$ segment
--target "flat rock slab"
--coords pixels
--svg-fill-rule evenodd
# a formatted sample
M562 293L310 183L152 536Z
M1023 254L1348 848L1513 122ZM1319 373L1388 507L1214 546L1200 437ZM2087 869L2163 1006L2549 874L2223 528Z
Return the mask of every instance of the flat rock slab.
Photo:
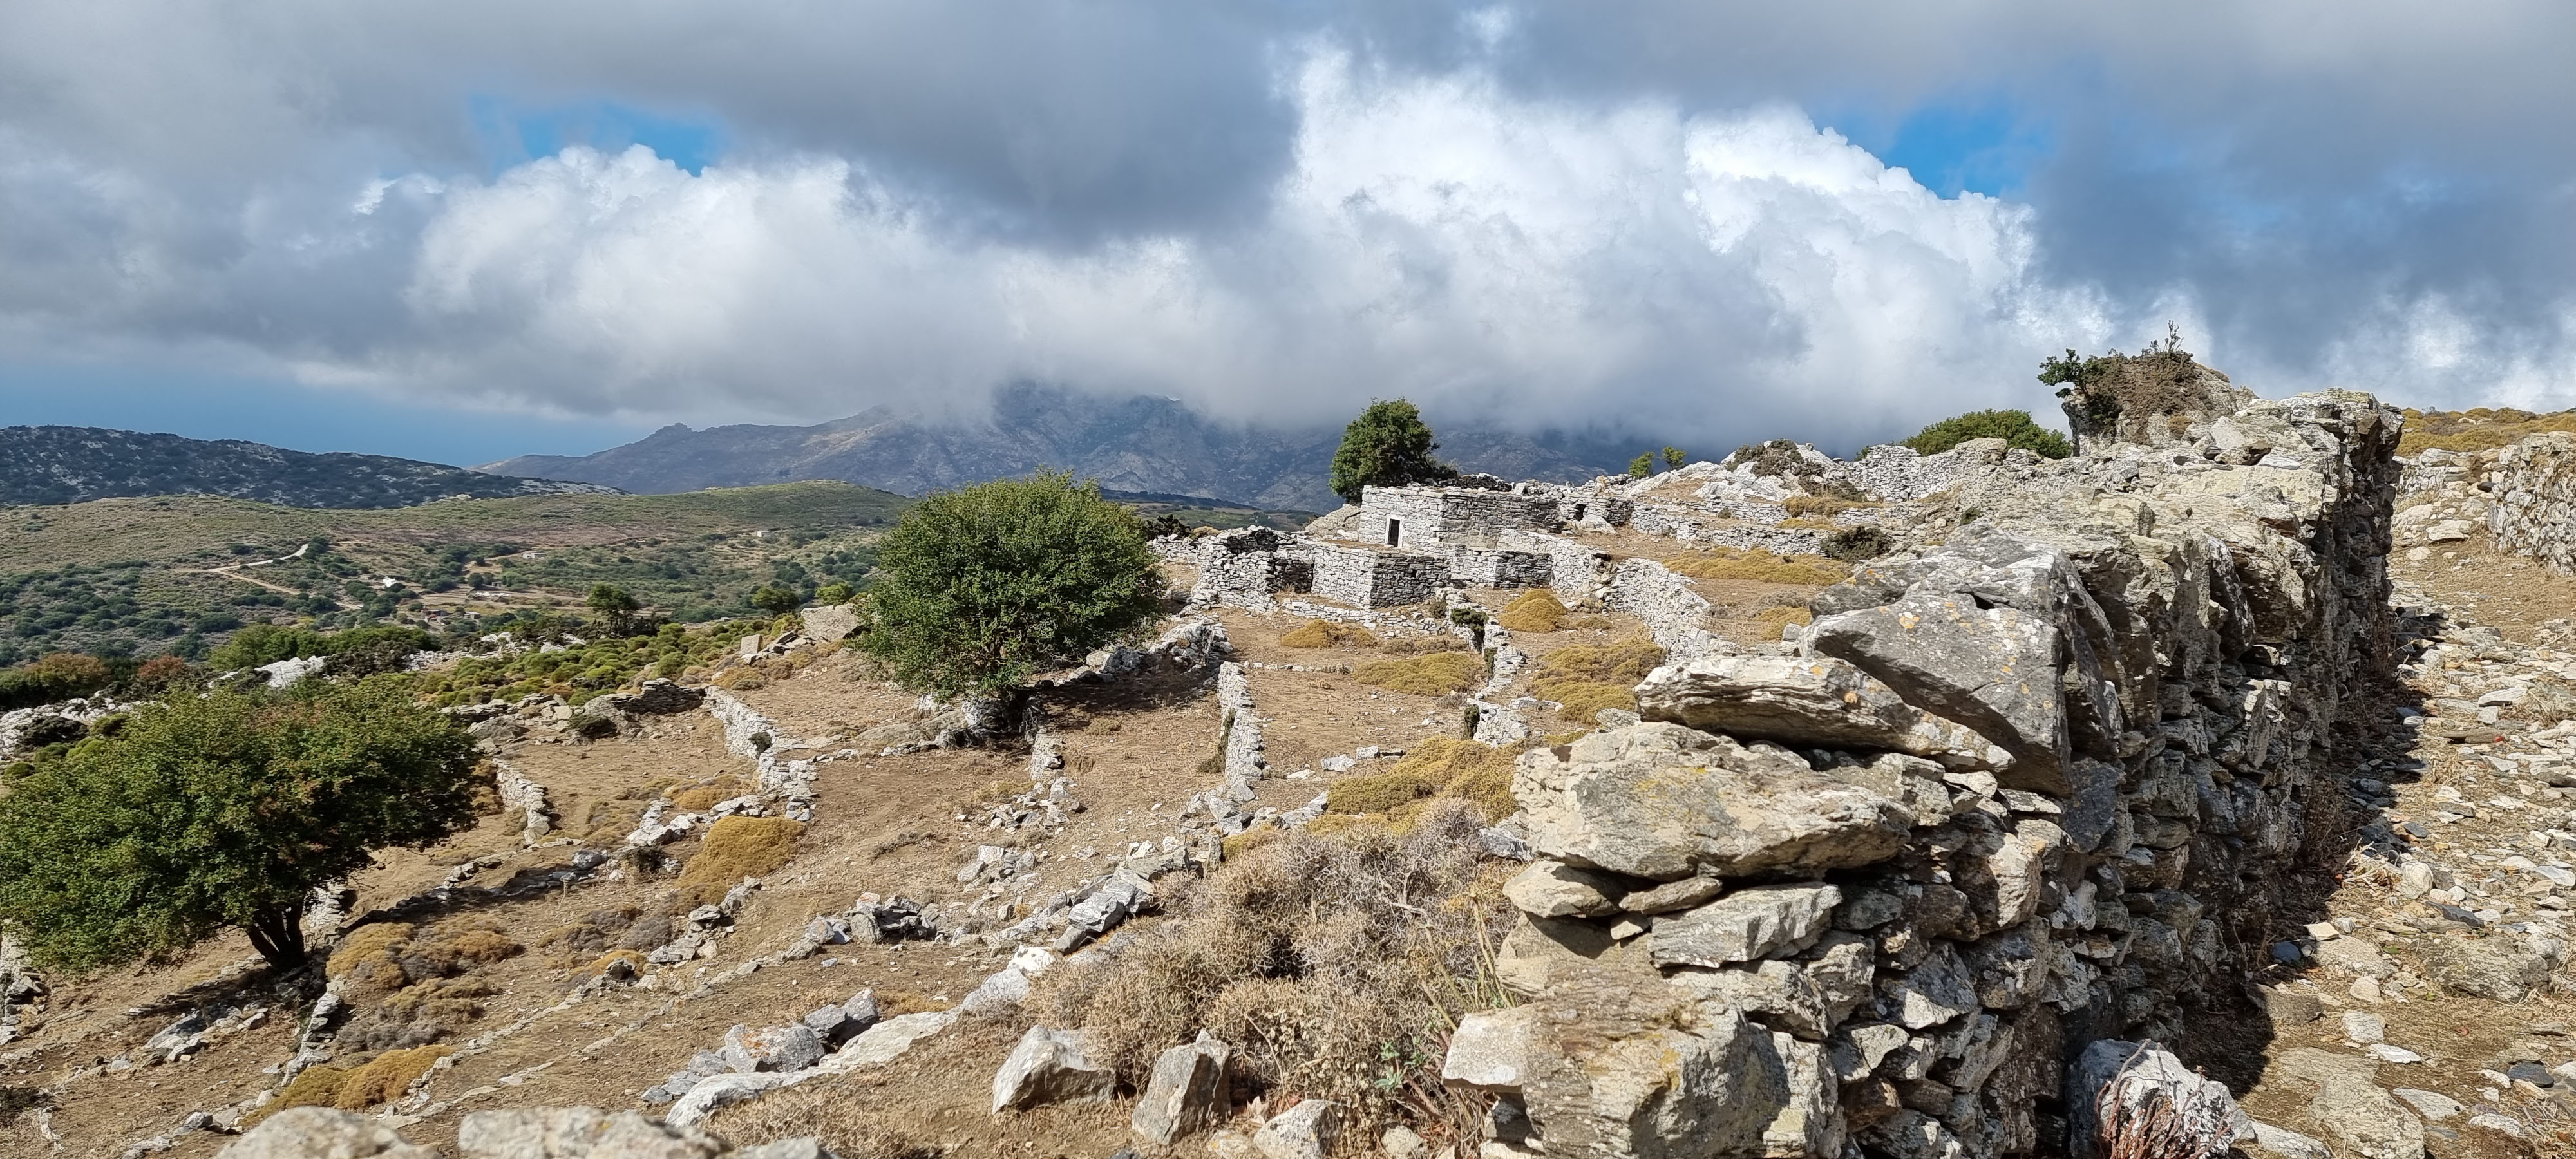
M1813 770L1798 755L1769 744L1747 744L1668 723L1647 723L1585 735L1570 744L1523 754L1511 787L1526 816L1530 843L1540 854L1573 864L1658 881L1676 881L1702 872L1728 877L1774 871L1815 871L1871 865L1895 854L1907 839L1914 817L1903 805L1873 791Z
M1654 920L1649 937L1649 956L1656 964L1712 967L1761 959L1782 952L1805 948L1828 928L1833 907L1843 899L1839 888L1831 884L1762 886L1742 889L1700 907Z

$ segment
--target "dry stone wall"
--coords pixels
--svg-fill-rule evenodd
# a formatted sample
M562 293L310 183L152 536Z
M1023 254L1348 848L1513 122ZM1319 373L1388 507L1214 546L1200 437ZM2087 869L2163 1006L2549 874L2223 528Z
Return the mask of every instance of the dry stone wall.
M2562 573L2576 573L2576 436L2552 432L2528 437L2498 450L2491 468L2471 483L2487 492L2486 526L2498 549L2533 557Z
M2083 459L2018 465L1977 500L1984 515L1937 545L1874 563L1815 599L1816 621L1794 657L1706 655L1661 667L1640 688L1642 722L1525 755L1512 785L1536 861L1505 888L1526 919L1503 943L1496 973L1529 1000L1460 1026L1444 1074L1496 1094L1548 1155L1977 1156L2069 1153L2069 1122L2094 1094L2069 1072L2094 1043L2189 1039L2196 1022L2246 1017L2241 980L2265 955L2281 881L2298 866L2339 858L2332 811L2345 790L2335 725L2389 669L2387 547L2399 416L2362 395L2337 392L2248 405L2236 426L2269 432L2259 456L2094 441Z

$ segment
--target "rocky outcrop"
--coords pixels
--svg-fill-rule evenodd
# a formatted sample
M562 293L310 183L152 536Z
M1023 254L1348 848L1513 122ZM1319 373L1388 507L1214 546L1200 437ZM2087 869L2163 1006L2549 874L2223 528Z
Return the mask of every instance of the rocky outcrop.
M2223 380L2195 379L2178 419L2136 444L2104 425L2078 460L2020 464L2010 479L1956 484L1977 517L1938 544L1874 563L1812 601L1818 618L1795 656L1705 656L1673 662L1640 686L1645 721L1524 754L1512 785L1537 862L1504 890L1525 921L1503 940L1494 972L1528 1002L1461 1025L1444 1074L1525 1110L1548 1155L1868 1155L1975 1156L2066 1153L2072 1097L2152 1088L2206 1110L2221 1096L2128 1044L2177 1038L2194 1020L2241 1016L2243 976L2266 963L2279 882L2314 849L2308 802L2344 793L2336 724L2391 664L2386 568L2398 417L2365 396L2337 393L2238 404ZM2121 1056L2069 1080L2091 1043ZM2519 979L2518 965L2482 963L2462 977ZM2244 1139L2230 1105L2213 1131Z

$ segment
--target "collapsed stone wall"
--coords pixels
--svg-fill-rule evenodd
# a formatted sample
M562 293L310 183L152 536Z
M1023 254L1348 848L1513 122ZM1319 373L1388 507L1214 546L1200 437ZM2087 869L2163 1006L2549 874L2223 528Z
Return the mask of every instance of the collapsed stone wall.
M2576 437L2561 432L2530 436L2499 449L2471 486L2483 485L2487 497L2486 525L2498 549L2531 557L2562 573L2576 573Z
M1983 514L1936 545L1874 563L1814 599L1815 621L1794 656L1708 654L1656 670L1638 690L1644 721L1524 755L1512 786L1536 861L1505 888L1526 919L1504 942L1495 969L1528 1002L1464 1021L1443 1073L1501 1096L1507 1119L1548 1155L1982 1156L2068 1153L2070 1120L2091 1092L2069 1089L2068 1067L2096 1041L2191 1038L2192 1026L2239 1012L2290 874L2326 859L2343 780L2334 727L2389 669L2387 544L2399 417L2367 396L2338 392L2247 405L2237 425L2270 432L2261 455L2093 440L2086 457L2025 468L1975 500Z

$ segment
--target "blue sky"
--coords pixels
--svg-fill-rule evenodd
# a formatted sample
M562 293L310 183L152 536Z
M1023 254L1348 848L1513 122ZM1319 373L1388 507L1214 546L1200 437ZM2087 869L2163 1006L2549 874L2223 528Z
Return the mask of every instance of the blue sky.
M2137 346L2179 324L2189 347L2263 394L2356 385L2417 405L2576 407L2576 146L2562 112L2576 105L2576 9L2548 0L2449 6L2186 1L2153 9L2040 3L1763 5L1649 0L1610 8L1401 0L1373 4L871 0L823 8L780 0L655 7L289 0L227 16L174 0L19 0L0 11L0 422L76 422L473 462L521 452L591 450L669 422L819 422L875 407L973 416L1006 381L1161 395L1243 422L1326 424L1383 395L1537 428L1616 426L1711 446L1780 435L1840 442L1886 437L1964 408L2048 405L2028 371L2046 352Z

